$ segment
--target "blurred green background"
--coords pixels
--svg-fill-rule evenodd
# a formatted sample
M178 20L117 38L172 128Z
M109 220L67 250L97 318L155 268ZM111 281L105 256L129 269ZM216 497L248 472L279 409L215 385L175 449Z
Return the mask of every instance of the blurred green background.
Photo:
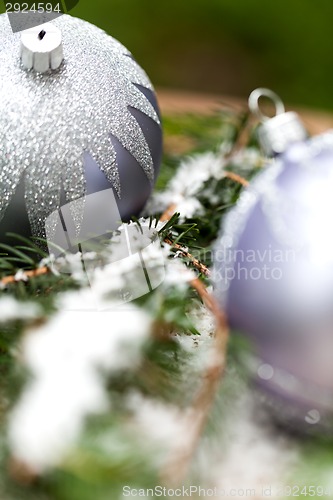
M146 70L156 86L195 90L241 96L247 96L252 89L258 86L267 86L278 92L289 104L302 105L333 110L333 0L280 0L275 2L266 0L81 0L71 13L103 28L127 46Z

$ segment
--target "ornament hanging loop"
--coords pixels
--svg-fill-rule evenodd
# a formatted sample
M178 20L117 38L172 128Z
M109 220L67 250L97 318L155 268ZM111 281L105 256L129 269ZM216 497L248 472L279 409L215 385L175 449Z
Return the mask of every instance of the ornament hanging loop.
M262 97L266 97L271 101L275 107L275 116L277 116L285 113L285 107L283 102L277 94L269 89L263 88L257 88L250 94L248 102L251 112L258 117L261 122L266 122L272 118L272 117L265 115L261 110L260 104L259 102Z
M298 115L293 112L286 112L285 107L279 96L269 89L263 88L258 88L251 93L248 102L251 112L258 117L261 123L257 131L259 143L266 155L272 157L285 152L291 144L306 140L308 135L304 126ZM265 97L272 101L275 107L275 114L272 118L263 113L259 104L260 97Z

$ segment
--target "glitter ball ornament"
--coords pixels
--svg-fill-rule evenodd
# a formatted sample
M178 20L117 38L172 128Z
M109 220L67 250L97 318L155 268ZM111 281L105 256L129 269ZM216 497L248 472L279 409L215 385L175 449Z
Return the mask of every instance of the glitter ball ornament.
M72 215L77 236L79 236L85 207L84 196L108 189L113 191L121 218L125 220L141 211L152 189L158 173L161 158L162 136L158 106L153 88L146 74L135 61L129 51L117 41L98 28L84 21L65 15L48 24L19 33L12 32L7 15L0 15L0 242L5 241L5 233L10 231L23 235L45 237L45 220L62 205L82 199L82 203L75 203ZM116 222L110 219L110 230Z
M214 274L218 299L228 315L231 328L249 338L250 353L243 358L257 384L276 417L299 428L333 430L333 366L331 354L333 347L333 235L331 222L333 211L333 132L309 140L301 123L294 113L284 113L282 109L276 117L264 121L259 131L260 141L266 152L276 157L243 193L236 206L227 216L216 245Z

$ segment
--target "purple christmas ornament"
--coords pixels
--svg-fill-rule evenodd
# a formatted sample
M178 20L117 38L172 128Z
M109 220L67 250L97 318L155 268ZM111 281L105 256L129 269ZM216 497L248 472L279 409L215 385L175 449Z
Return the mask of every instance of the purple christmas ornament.
M123 45L100 29L82 20L64 15L47 24L18 33L13 33L7 15L0 15L0 243L6 240L5 233L11 231L22 235L46 237L45 221L63 205L71 203L73 223L77 238L85 238L81 230L82 222L90 214L85 214L85 196L108 189L117 202L117 221L114 213L105 212L103 216L105 228L114 229L122 221L139 214L152 190L158 174L162 150L162 132L158 106L153 87L146 74ZM49 231L55 233L57 228L52 226Z
M260 174L242 194L236 206L226 217L216 245L214 271L217 297L228 316L231 328L250 339L251 355L246 356L245 361L256 383L266 395L266 401L272 406L275 416L294 425L310 429L319 426L333 432L333 366L331 356L333 345L333 236L331 219L333 212L333 132L307 141L305 130L294 113L285 113L281 109L276 117L264 122L259 133L261 143L267 153L277 155L275 161Z

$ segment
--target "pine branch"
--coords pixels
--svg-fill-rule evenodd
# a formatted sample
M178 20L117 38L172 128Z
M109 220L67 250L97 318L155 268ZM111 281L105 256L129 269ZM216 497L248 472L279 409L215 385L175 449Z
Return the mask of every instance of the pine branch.
M176 211L176 206L177 205L173 204L169 206L161 216L159 220L161 221L159 222L166 222L170 220L172 216Z
M21 274L20 279L20 281L25 281L30 279L33 278L48 274L50 271L49 267L43 266L45 267L38 268L33 270L25 271ZM6 276L0 280L0 287L5 287L10 284L16 283L18 281L16 273L15 275Z
M226 171L224 176L240 184L245 187L246 187L249 185L249 181L248 181L240 175L230 171Z
M203 282L198 277L189 283L201 298L207 309L211 311L215 318L216 324L216 328L213 346L213 359L203 375L203 381L196 397L190 407L186 409L184 427L187 433L187 444L176 445L175 449L171 453L169 461L161 473L161 478L163 483L169 485L178 485L183 484L188 472L207 421L219 387L226 363L226 354L229 335L229 331L225 315L221 310L214 297L208 293L207 289ZM178 245L177 246L183 255L190 259L193 265L203 274L209 276L211 271L207 268ZM173 207L169 207L162 215L160 220L165 220L172 210ZM169 244L172 244L171 239Z
M197 395L190 407L184 412L184 427L187 433L187 443L179 446L177 443L171 454L168 462L161 473L161 479L164 484L176 486L184 483L184 481L188 473L199 442L210 414L211 409L226 366L226 354L229 335L229 331L225 315L220 309L213 296L209 294L205 286L198 278L191 282L192 287L196 290L206 306L214 315L216 322L216 328L213 346L213 358L209 366L204 373L202 377L202 383Z
M208 277L212 274L211 273L210 270L183 247L177 243L173 242L170 238L166 237L163 241L168 244L173 248L174 248L178 251L178 255L180 255L183 257L187 258L196 269L202 274Z
M44 275L49 274L51 270L47 265L36 269L24 271L22 270L18 281L16 273L8 276L3 277L0 281L0 287L5 287L11 284L14 284L19 281L25 281ZM186 248L175 242L168 236L166 236L163 241L179 252L178 255L187 258L196 269L202 274L208 277L210 276L210 270L202 263L188 252ZM178 219L178 214L173 212L174 206L170 206L162 215L159 220L162 222L169 221L171 230L174 221ZM193 225L188 227L191 229ZM185 231L182 236L188 231Z

